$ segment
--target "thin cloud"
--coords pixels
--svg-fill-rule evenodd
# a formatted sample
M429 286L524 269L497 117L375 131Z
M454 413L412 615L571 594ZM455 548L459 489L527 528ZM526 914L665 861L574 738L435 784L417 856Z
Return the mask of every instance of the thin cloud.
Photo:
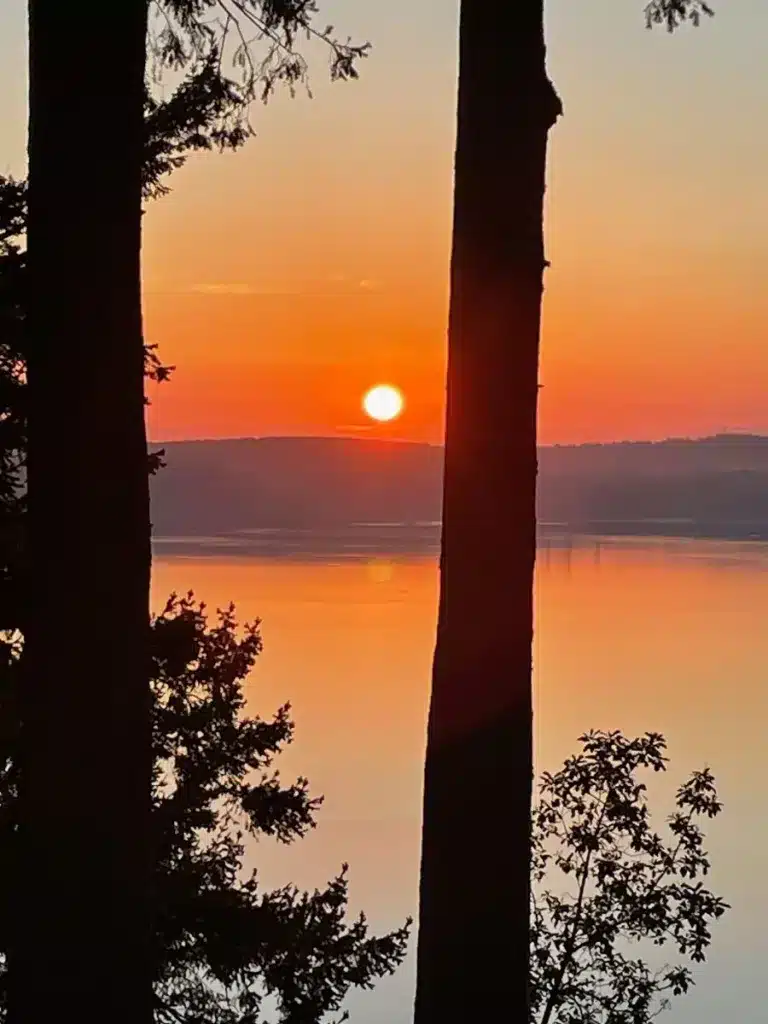
M315 298L351 296L361 291L372 292L381 290L382 284L379 280L363 279L358 282L336 276L323 285L309 283L302 287L287 287L251 284L246 282L213 282L188 285L164 285L157 283L146 283L145 292L157 294L190 294L216 296L291 297Z
M199 294L218 295L278 295L283 294L288 295L301 294L298 291L259 287L247 283L231 282L218 283L198 284L191 287L189 291Z

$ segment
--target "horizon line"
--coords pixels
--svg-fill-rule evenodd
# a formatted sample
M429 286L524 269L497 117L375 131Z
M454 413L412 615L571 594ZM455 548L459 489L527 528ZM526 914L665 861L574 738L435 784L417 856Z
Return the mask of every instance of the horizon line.
M148 439L146 444L159 446L170 445L258 441L355 441L363 443L382 443L412 445L434 448L444 448L444 442L421 441L408 438L361 436L357 434L278 434L198 436L160 440ZM673 435L657 438L626 438L603 441L555 442L540 442L537 447L546 449L569 448L605 447L624 445L656 445L676 443L696 443L722 441L729 443L740 440L747 441L768 442L768 433L741 431L722 431L700 435Z

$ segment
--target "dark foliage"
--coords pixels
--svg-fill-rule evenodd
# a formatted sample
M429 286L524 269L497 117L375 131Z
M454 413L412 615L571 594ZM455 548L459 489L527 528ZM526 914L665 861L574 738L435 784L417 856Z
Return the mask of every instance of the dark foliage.
M246 140L249 133L242 119L245 97L235 84L222 77L213 58L208 56L199 69L192 72L164 102L154 99L148 90L145 100L145 117L146 133L144 179L144 195L148 198L166 194L170 187L161 179L183 165L189 152L215 149L238 149Z
M262 894L255 873L243 874L244 838L269 836L288 844L314 827L314 812L321 801L310 797L305 778L286 786L272 767L274 758L293 737L293 725L286 705L270 721L244 715L243 683L262 647L257 623L250 624L238 638L233 607L218 613L217 621L209 626L203 605L195 605L191 596L171 599L153 623L153 744L155 764L153 809L156 826L157 860L158 1020L258 1022L264 995L277 996L282 1020L297 1024L321 1020L327 1012L337 1010L350 987L367 987L384 974L392 972L405 954L408 926L381 938L369 936L364 916L347 925L347 867L321 891L305 894L290 886Z
M238 82L245 98L268 97L278 84L307 84L308 60L298 49L297 40L318 40L328 49L331 80L349 80L357 77L357 63L368 54L371 44L339 39L332 26L318 22L319 9L316 0L155 0L151 8L154 14L150 36L150 50L156 72L166 68L179 70L213 56L222 72L228 56L234 76L229 80Z
M160 180L170 171L182 165L191 150L238 149L252 133L248 113L254 99L267 100L281 83L292 92L300 85L309 92L309 61L298 46L299 40L320 42L328 54L331 80L357 79L359 62L369 54L369 43L358 44L338 37L332 27L319 23L316 0L157 0L151 6L148 62L150 69L145 110L147 129L145 195L157 195L168 189ZM157 86L168 79L181 81L169 98L157 98Z
M272 997L285 1024L310 1024L337 1010L351 987L367 988L398 965L405 955L409 925L381 937L370 936L364 915L347 924L347 867L322 890L308 893L290 886L263 892L255 874L242 870L247 838L268 837L287 844L315 828L314 814L321 801L310 796L305 778L286 785L272 766L275 758L292 739L293 725L287 705L268 720L246 715L243 683L262 647L257 621L238 633L233 607L219 612L213 624L191 595L172 598L152 623L153 817L156 853L155 904L156 1021L172 1024L255 1024L263 1019L263 999ZM8 637L2 645L6 669L1 673L0 802L0 867L5 867L12 837L16 787L13 769L12 695L20 648ZM0 905L6 901L12 877L6 869L0 877Z
M675 810L667 820L666 838L652 827L643 773L666 771L665 740L654 732L630 740L618 732L592 732L581 737L582 750L554 774L544 773L533 817L533 881L531 975L531 1015L536 1024L649 1024L672 997L687 992L694 979L688 962L703 962L711 939L710 924L723 915L728 905L702 884L710 866L699 819L715 817L721 809L710 770L696 771L677 789ZM638 948L674 949L677 962L653 966L637 955Z
M652 0L645 7L646 22L649 29L655 25L664 25L670 33L687 21L697 27L700 23L702 16L713 17L714 9L703 0Z

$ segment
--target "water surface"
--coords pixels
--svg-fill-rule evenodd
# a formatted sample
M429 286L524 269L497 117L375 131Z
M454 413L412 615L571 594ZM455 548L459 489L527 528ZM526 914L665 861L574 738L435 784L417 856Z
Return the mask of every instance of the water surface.
M727 809L708 829L714 868L711 885L735 907L716 927L714 947L692 994L677 1001L663 1018L671 1024L719 1024L728 1017L742 1024L765 1024L763 966L767 956L768 881L766 877L768 749L765 742L768 663L768 544L650 540L590 541L565 546L550 544L539 550L536 593L535 691L537 767L554 769L576 747L577 735L590 728L664 732L672 761L667 785L657 787L658 807L667 810L671 790L692 768L711 765ZM437 567L433 557L343 555L268 557L238 555L224 550L198 554L188 542L176 555L165 545L154 563L154 595L158 606L171 590L193 590L212 607L235 601L242 619L261 618L265 649L246 688L252 709L266 713L290 699L297 725L295 742L280 763L284 775L307 774L314 791L326 796L316 832L288 849L261 842L250 854L268 886L289 881L308 887L321 885L349 860L353 910L365 909L376 929L394 926L416 909L422 760L437 593ZM410 1019L413 975L411 962L374 991L351 1000L352 1024L406 1024Z

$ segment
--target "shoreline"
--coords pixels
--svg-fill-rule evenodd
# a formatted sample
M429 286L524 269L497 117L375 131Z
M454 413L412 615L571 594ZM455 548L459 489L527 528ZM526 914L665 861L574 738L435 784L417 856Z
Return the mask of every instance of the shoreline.
M224 532L208 535L165 535L152 538L153 553L158 556L201 557L250 557L284 559L328 559L357 560L381 557L400 558L437 558L440 545L440 524L393 524L354 524L349 526L306 529L272 528ZM537 550L565 550L592 547L601 543L625 546L631 542L690 541L762 546L768 542L768 523L727 524L674 521L622 521L575 524L540 524L537 536Z

